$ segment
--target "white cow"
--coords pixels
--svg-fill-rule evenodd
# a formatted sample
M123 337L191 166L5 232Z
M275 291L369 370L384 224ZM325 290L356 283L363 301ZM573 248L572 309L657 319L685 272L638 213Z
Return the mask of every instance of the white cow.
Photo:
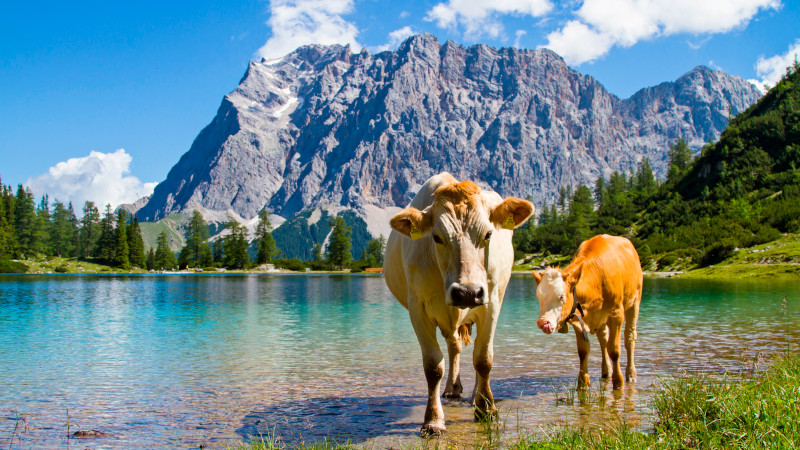
M389 223L393 229L388 239L384 267L385 280L392 293L407 309L421 348L424 371L428 386L428 400L421 435L438 435L445 430L444 414L438 392L444 371L443 355L436 338L436 327L440 330L447 344L449 360L449 371L444 396L458 398L462 390L459 374L459 364L462 345L470 343L471 324L477 325L477 335L473 353L476 381L472 399L477 418L496 412L489 381L493 358L493 337L502 302L513 264L512 230L526 221L534 211L531 202L516 198L502 199L496 192L484 191L470 181L459 182L449 174L443 173L431 178L424 184L408 208L394 216Z

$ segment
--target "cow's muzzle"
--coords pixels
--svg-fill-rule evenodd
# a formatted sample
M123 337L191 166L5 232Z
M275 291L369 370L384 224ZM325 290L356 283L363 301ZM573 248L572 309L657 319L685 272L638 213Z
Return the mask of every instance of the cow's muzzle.
M453 283L449 289L448 295L451 301L452 306L462 308L472 308L486 304L488 300L484 287L476 283Z

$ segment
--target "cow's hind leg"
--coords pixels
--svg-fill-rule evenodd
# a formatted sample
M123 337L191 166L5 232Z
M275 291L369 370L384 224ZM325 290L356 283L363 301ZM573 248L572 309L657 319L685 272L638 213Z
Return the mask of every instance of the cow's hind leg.
M626 381L631 382L636 382L637 376L634 359L635 343L637 339L637 326L639 307L639 303L635 301L634 305L625 312L625 327L624 331L625 339L625 346L627 354Z
M413 308L413 302L409 302L409 310L411 321L419 342L422 354L423 366L428 388L428 396L424 422L421 428L421 435L425 437L433 435L440 435L445 429L444 414L439 394L440 385L444 372L444 366L443 355L436 340L436 332L435 325L426 317L419 312L419 308Z
M624 384L619 362L621 345L620 347L620 336L621 320L613 318L610 318L607 324L608 326L609 337L607 347L608 354L612 368L612 383L614 389L621 389Z
M463 390L460 378L460 359L462 348L462 343L457 330L452 336L444 336L447 344L449 362L448 375L446 385L443 397L448 398L460 398Z
M610 365L609 361L607 348L608 340L608 329L606 325L602 325L596 332L598 340L600 346L601 356L601 378L606 379L610 376Z
M581 327L573 326L576 335L578 354L579 356L580 366L577 385L578 389L587 388L590 384L590 378L588 372L588 361L590 349L590 343L588 340L584 340L584 336Z

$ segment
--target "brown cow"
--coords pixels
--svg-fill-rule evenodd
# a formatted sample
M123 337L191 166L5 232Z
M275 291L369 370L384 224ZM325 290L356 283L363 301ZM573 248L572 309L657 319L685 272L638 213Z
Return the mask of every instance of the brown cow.
M494 413L495 409L489 379L493 361L493 337L502 302L513 264L512 230L526 221L533 211L533 204L514 197L504 199L496 193L482 189L470 181L459 182L446 172L430 178L421 188L409 207L392 218L390 223L393 229L388 239L384 266L385 282L395 297L407 309L421 348L424 371L428 386L428 401L421 431L423 435L440 434L445 428L444 415L439 395L440 383L444 374L444 359L435 335L437 327L446 340L450 365L444 396L460 397L462 389L459 373L459 365L462 343L469 343L469 327L473 324L478 328L472 360L477 375L472 401L476 409L476 417Z
M556 330L567 332L567 323L572 325L576 334L580 365L578 387L589 386L589 378L587 364L590 347L586 331L597 335L602 355L602 377L607 378L609 374L609 358L612 368L612 380L614 389L620 389L624 384L619 364L620 348L620 328L625 322L625 345L627 352L626 380L630 382L636 382L636 371L634 363L634 349L637 336L636 326L642 293L643 278L638 254L629 240L623 237L598 235L582 243L568 267L563 270L548 268L540 273L534 272L540 309L537 325L544 333L549 334Z

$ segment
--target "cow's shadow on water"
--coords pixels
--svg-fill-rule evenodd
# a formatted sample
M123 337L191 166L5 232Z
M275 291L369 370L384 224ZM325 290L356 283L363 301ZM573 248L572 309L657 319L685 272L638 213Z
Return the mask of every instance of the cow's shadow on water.
M425 397L395 396L387 395L382 397L329 397L315 398L294 402L266 405L263 409L253 411L244 418L242 425L236 432L245 439L263 437L267 439L277 439L281 444L295 446L302 442L308 443L329 440L339 443L347 442L357 444L376 437L398 435L410 435L419 430L419 424L414 422L413 413L421 404L424 411Z
M371 439L392 437L412 438L418 435L423 418L426 400L425 396L398 396L388 393L384 396L366 397L322 397L290 402L269 404L250 412L236 431L243 439L260 438L277 439L281 445L295 446L302 443L329 441L341 443L359 444ZM492 381L492 388L498 407L503 409L503 402L553 391L553 380L549 378L533 377L513 377ZM473 423L473 412L468 403L472 385L469 392L465 392L464 398L457 400L443 400L448 427L453 423Z

